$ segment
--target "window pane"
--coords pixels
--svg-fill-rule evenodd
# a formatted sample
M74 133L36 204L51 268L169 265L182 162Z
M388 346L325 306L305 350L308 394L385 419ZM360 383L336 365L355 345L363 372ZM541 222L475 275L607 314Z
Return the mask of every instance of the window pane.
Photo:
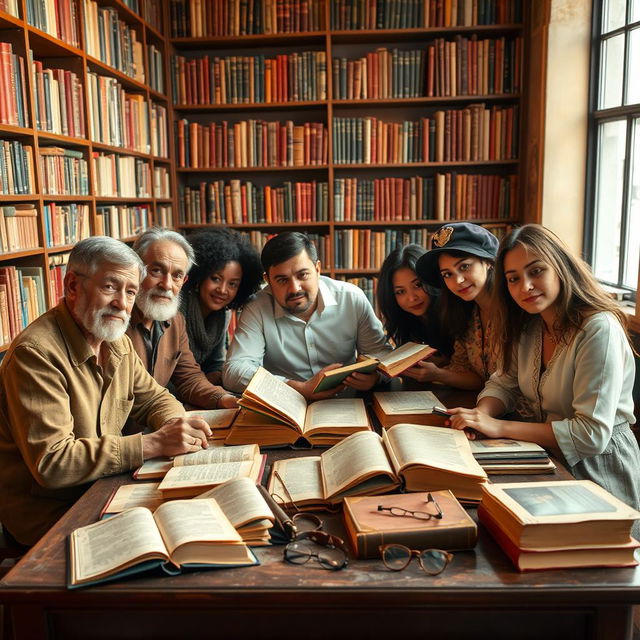
M631 161L631 181L629 187L629 210L627 244L627 253L622 285L635 289L638 284L638 270L640 258L640 118L636 118L633 124L632 156Z
M629 54L627 73L627 90L625 104L632 104L640 103L640 27L629 32L629 47L628 56Z
M594 239L594 272L598 278L607 282L618 283L622 201L626 136L626 120L601 123L599 130Z
M602 42L601 69L600 73L601 77L601 87L599 105L601 109L621 106L622 102L622 91L624 60L624 34L620 34Z
M602 32L607 33L620 27L624 26L625 22L626 6L626 0L605 0L603 7L603 23Z

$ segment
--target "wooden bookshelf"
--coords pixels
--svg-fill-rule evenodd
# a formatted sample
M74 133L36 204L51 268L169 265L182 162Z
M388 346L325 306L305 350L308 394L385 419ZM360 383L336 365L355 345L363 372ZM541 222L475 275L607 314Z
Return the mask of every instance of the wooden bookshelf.
M336 232L350 229L377 232L387 229L432 231L447 220L434 218L379 220L338 220L334 204L334 187L341 178L364 180L388 177L409 179L414 176L433 178L438 172L477 175L517 176L518 188L517 198L508 218L495 215L473 217L472 221L494 229L516 223L540 221L542 145L530 150L529 139L543 140L544 87L548 14L539 7L548 1L521 0L522 21L516 23L376 29L333 29L331 10L337 0L322 0L323 28L311 31L252 34L189 36L176 31L180 19L173 1L168 9L168 54L198 61L207 55L212 69L214 59L251 58L261 55L266 59L295 52L322 51L326 57L326 99L265 102L188 102L174 98L174 81L168 83L175 123L182 119L204 125L229 121L229 127L240 121L258 120L270 122L291 120L296 124L321 121L328 129L328 160L326 164L309 166L201 167L181 166L176 169L176 205L174 213L175 226L188 233L209 226L206 220L192 221L182 207L178 191L183 187L197 187L200 183L240 181L242 187L249 179L259 189L314 179L328 184L328 221L285 223L252 222L230 226L266 232L290 229L308 230L329 236L332 256L322 269L331 276L375 276L377 269L337 269L334 257ZM517 88L508 93L476 92L472 95L422 95L418 96L350 99L337 97L333 76L333 59L343 57L354 60L383 47L404 50L422 49L439 38L451 41L460 36L469 39L504 39L507 43L521 38L520 79ZM463 109L481 102L489 109L515 105L519 111L513 130L518 139L517 157L502 159L367 163L337 162L334 152L334 117L375 117L382 121L416 120L437 110ZM216 25L215 16L207 21L203 13L203 30ZM173 74L173 58L167 58L168 73ZM229 0L229 12L233 4L241 12L241 3ZM189 15L185 24L192 25L196 19ZM372 3L354 3L362 7ZM211 71L210 84L215 79ZM451 4L445 0L441 7Z
M44 207L53 203L65 206L75 203L89 206L89 232L95 234L97 221L97 207L112 205L144 206L148 208L150 225L155 222L157 207L170 205L175 211L174 197L156 197L153 192L147 197L102 197L95 193L92 157L93 153L109 153L141 159L148 163L153 190L154 167L158 166L167 167L170 182L170 195L175 194L175 177L172 134L168 128L172 120L172 111L169 95L159 92L147 83L150 77L147 65L147 45L152 44L162 51L164 88L170 86L167 71L167 41L163 28L159 30L118 0L99 1L100 6L109 6L117 11L118 18L135 30L143 51L145 82L140 82L117 69L86 53L85 30L85 0L75 0L80 46L76 47L43 31L27 22L27 0L19 0L19 17L0 11L0 41L11 42L13 53L23 57L25 66L27 128L0 123L0 139L10 141L17 140L33 148L35 189L32 193L17 195L0 195L0 206L7 207L16 204L33 204L37 211L38 247L0 254L0 266L37 267L42 269L45 304L49 308L56 303L51 294L50 258L55 260L72 249L73 244L46 247ZM152 102L167 109L167 125L168 156L164 157L142 152L93 141L91 137L89 96L87 79L90 72L116 79L126 92L140 95L144 99L150 124ZM46 67L73 70L80 78L83 95L82 115L85 123L85 137L76 137L38 130L36 117L35 88L28 57L29 50L33 51L33 58L45 62ZM81 151L88 164L89 193L80 195L57 195L45 194L42 189L42 177L38 159L41 147L61 147ZM121 238L126 242L132 242L136 236ZM0 352L6 350L8 344L0 344ZM151 0L140 0L141 7ZM153 132L149 131L149 142Z

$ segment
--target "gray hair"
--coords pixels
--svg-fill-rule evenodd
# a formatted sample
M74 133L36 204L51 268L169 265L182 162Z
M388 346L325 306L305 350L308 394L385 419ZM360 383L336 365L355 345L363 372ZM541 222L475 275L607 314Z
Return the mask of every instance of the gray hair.
M67 271L90 276L94 274L103 263L110 263L124 267L136 267L139 272L141 282L146 275L146 269L143 262L133 249L119 240L106 236L94 236L79 241L73 248L69 256Z
M183 249L188 259L186 271L188 273L192 266L196 265L195 254L193 248L186 238L177 232L170 229L158 227L153 227L141 234L137 239L133 245L133 250L143 259L146 252L153 243L164 240L169 241L174 243Z

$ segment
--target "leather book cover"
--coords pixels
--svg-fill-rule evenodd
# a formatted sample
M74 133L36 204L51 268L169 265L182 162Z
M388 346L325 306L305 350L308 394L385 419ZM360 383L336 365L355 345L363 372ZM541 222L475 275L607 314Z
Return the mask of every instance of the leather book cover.
M392 543L398 543L417 550L432 548L447 550L469 549L475 546L477 538L477 526L458 501L449 490L430 492L444 514L442 518L419 519L411 516L396 516L385 510L379 511L377 506L390 507L398 507L405 510L437 513L432 503L427 503L427 492L421 492L402 494L389 494L381 496L349 497L344 498L344 518L347 535L355 555L359 558L380 558L380 546Z

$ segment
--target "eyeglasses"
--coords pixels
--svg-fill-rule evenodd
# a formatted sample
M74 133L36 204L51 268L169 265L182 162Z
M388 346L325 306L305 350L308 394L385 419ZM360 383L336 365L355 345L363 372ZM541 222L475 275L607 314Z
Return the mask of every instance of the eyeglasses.
M403 545L397 544L390 544L379 547L384 564L389 569L395 571L400 571L406 568L409 564L412 557L417 557L419 564L423 571L430 575L437 575L443 572L453 558L453 554L446 551L435 549L417 550L413 550Z
M293 499L283 479L277 470L273 470L274 476L277 479L286 495L287 499L285 500L276 493L270 493L271 497L281 506L285 504L290 504L296 511L288 521L284 521L282 525L286 530L292 540L302 533L312 531L320 531L323 527L323 522L317 515L310 513L302 512Z
M295 564L305 564L313 557L324 570L340 570L348 565L347 550L344 541L340 538L323 531L307 531L298 534L295 540L286 545L284 552L285 561Z
M377 510L380 511L388 511L391 515L401 517L406 516L424 520L428 520L432 518L438 519L442 519L443 513L439 505L433 497L431 493L428 493L426 503L428 509L430 504L432 509L435 509L436 513L431 513L427 511L415 511L409 510L399 507L378 505Z

